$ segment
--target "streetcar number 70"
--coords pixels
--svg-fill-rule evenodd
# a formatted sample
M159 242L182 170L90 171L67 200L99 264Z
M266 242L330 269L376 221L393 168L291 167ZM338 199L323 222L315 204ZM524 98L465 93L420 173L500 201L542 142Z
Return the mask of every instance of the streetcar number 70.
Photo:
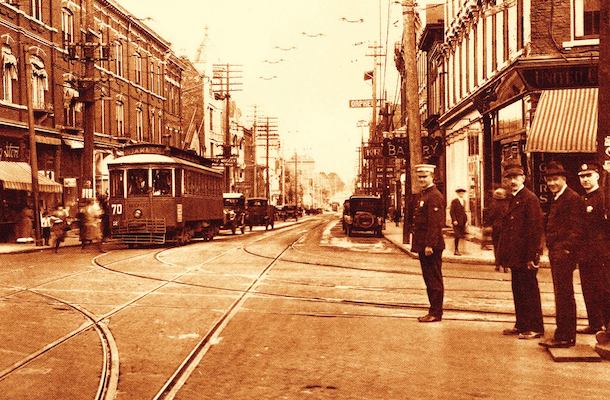
M123 205L121 204L111 204L112 214L115 215L121 215L123 212Z

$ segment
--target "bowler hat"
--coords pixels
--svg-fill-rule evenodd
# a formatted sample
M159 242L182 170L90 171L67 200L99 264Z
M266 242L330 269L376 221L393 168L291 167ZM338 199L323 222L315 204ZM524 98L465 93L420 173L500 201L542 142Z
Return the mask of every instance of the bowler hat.
M460 187L456 189L455 192L457 193L461 192L465 192L467 191L463 188Z
M584 175L591 174L589 173L595 172L599 173L600 171L600 167L598 164L594 163L583 163L579 168L578 174L579 176Z
M519 175L524 175L524 171L522 166L518 163L509 163L504 166L504 168L503 177L507 177Z
M554 161L552 161L547 164L545 172L545 176L560 176L567 177L567 172L564 168L564 167L561 163Z

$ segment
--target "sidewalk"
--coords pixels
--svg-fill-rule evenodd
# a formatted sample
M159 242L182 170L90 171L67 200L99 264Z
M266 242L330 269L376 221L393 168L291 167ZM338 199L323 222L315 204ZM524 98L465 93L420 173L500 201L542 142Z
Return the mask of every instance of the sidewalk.
M451 234L445 233L445 250L442 257L444 262L453 263L472 264L488 266L495 265L493 249L481 248L480 243L474 241L469 235L460 241L460 249L461 255L457 256L453 254L454 243ZM386 228L383 232L385 237L412 257L417 259L417 254L410 251L411 245L402 243L403 231L402 223L397 227L394 222L386 221ZM548 256L542 255L540 263L541 267L549 268Z
M53 250L52 246L37 246L33 243L0 243L0 254L4 254L25 253L41 251L46 250ZM73 233L69 231L63 243L61 244L60 249L66 247L76 247L81 245L78 235L78 233Z

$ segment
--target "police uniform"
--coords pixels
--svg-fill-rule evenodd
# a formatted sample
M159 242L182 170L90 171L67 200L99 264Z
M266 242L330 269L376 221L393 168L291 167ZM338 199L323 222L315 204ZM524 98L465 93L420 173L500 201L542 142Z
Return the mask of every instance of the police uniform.
M578 333L585 333L592 334L601 330L603 326L607 325L610 318L610 283L608 279L609 275L607 269L609 268L607 255L610 238L608 234L608 222L605 216L603 193L601 188L597 187L592 191L582 195L585 209L584 222L585 228L583 234L580 257L579 270L583 295L586 307L589 324L586 328L578 330ZM578 176L601 172L597 164L581 164Z
M444 197L434 184L421 191L417 197L417 202L415 206L413 220L413 237L411 251L418 253L430 305L428 316L420 318L420 322L433 322L421 319L431 316L436 320L442 319L444 290L442 271L442 253L445 247L442 229L445 225L445 204ZM434 172L435 165L421 164L415 166L417 172ZM425 247L430 247L433 251L431 255L425 255Z

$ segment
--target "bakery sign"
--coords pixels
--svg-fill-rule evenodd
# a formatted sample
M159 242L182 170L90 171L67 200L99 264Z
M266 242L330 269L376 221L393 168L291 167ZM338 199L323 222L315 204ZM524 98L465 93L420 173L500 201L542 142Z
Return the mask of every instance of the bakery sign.
M0 139L0 161L22 161L22 150L19 145L19 143L4 139Z

